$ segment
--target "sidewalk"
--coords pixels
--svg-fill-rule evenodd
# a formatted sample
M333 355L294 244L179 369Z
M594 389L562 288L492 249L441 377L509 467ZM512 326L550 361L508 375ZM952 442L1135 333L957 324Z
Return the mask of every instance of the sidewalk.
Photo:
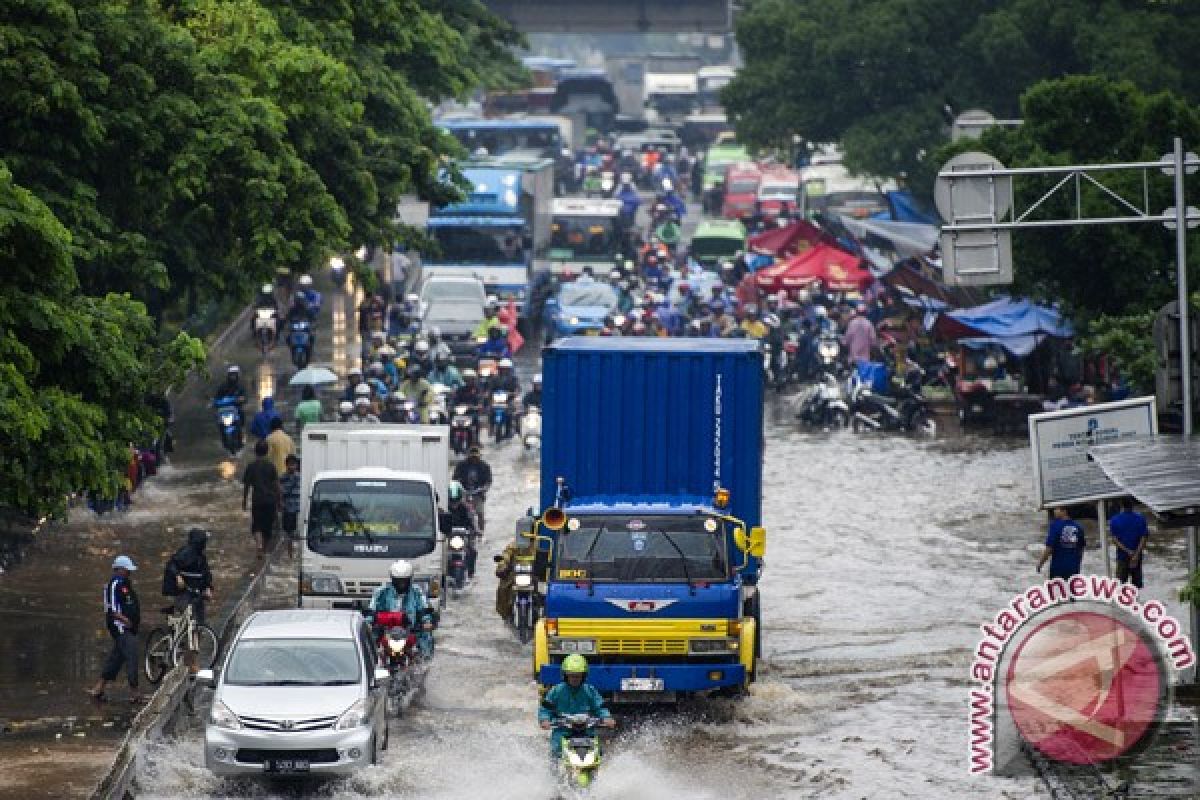
M217 593L209 611L210 621L223 620L258 567L247 515L241 511L241 473L248 451L236 462L221 449L209 401L212 388L229 363L240 363L249 397L248 415L257 410L261 395L274 393L288 421L295 392L282 387L293 372L286 347L280 346L264 361L240 325L209 358L210 379L193 377L175 399L175 453L172 459L134 495L131 511L98 516L83 508L74 509L67 523L46 526L22 551L20 560L0 576L0 674L0 756L7 767L0 779L0 798L69 797L88 791L99 777L132 716L123 674L114 685L109 703L95 704L84 691L97 680L111 641L104 627L100 596L115 554L129 554L140 567L133 580L143 606L142 634L159 623L168 600L159 593L165 559L185 542L187 528L198 524L213 533L207 550ZM314 363L332 363L332 300L341 307L341 293L326 292Z

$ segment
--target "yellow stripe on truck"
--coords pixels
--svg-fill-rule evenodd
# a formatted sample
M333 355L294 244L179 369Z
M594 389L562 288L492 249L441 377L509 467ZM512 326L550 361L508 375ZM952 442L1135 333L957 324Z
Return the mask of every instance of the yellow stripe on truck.
M548 640L545 628L545 619L539 618L535 625L533 655L533 679L537 681L541 667L549 663L549 651Z
M755 654L755 642L756 620L750 616L742 619L739 649L739 661L744 668L747 684L754 680Z
M723 638L730 635L728 619L592 619L558 618L558 636L564 638L627 639L653 639Z

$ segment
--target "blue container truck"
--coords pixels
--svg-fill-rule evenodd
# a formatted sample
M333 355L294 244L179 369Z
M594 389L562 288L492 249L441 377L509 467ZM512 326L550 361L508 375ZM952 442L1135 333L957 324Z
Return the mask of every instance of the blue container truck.
M738 694L754 680L759 650L761 608L757 589L766 542L761 520L763 433L763 370L758 343L744 340L571 337L545 348L540 510L531 527L548 559L544 612L535 632L534 673L543 690L561 681L560 662L573 652L589 658L589 681L614 702L671 702L683 696L715 692Z

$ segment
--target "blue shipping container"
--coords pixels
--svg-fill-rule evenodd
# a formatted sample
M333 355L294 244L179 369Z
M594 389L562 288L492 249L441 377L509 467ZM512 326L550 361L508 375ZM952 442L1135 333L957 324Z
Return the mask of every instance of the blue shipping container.
M571 490L571 504L659 503L710 506L714 488L725 487L732 495L729 512L752 526L761 525L761 483L763 436L763 386L762 357L757 342L748 340L572 337L544 349L543 437L540 502L543 509L554 505L556 478L563 477Z

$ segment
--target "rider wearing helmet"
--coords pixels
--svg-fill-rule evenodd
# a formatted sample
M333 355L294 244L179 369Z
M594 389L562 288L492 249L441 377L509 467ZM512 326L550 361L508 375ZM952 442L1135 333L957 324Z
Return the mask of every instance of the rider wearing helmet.
M522 406L527 409L533 407L541 408L542 402L542 374L535 374L531 380L531 388L522 398Z
M612 728L616 724L598 691L587 680L588 663L584 656L574 653L566 656L562 663L561 668L564 680L547 691L538 711L539 724L545 730L552 730L551 741L551 752L554 757L560 756L565 730L553 727L556 718L567 715L585 713L600 719L602 726Z
M447 489L447 511L439 511L439 531L448 538L454 528L464 528L468 534L468 542L466 563L467 573L470 578L474 578L477 558L477 549L475 545L475 537L479 533L472 510L465 501L465 489L459 481L451 480Z
M422 423L428 423L429 410L433 402L434 396L430 383L422 377L422 368L417 362L410 362L406 368L406 377L397 388L398 393L414 401L417 405Z
M214 401L223 397L236 398L239 410L246 403L246 391L240 380L241 371L239 366L235 364L227 367L225 378L223 382L219 384L214 393Z
M429 341L425 338L417 338L413 345L412 355L408 362L410 365L415 364L419 365L423 374L428 373L432 367L431 346Z
M447 387L452 391L457 391L464 383L462 376L449 357L441 353L435 353L433 367L426 377L431 385L441 384Z
M473 337L477 340L483 338L487 339L490 330L502 325L497 317L498 305L497 299L493 296L488 296L484 309L484 319L479 322L473 332Z
M347 423L353 421L355 409L353 401L343 400L338 404L338 422L343 423Z
M520 388L518 380L514 370L514 363L510 357L502 357L497 364L498 371L492 382L491 390L508 392L514 400Z
M389 582L374 591L369 610L373 612L402 612L407 616L409 624L415 627L420 623L417 635L419 648L424 656L432 656L433 648L432 630L436 627L436 615L429 613L430 605L423 590L413 582L413 566L409 561L401 559L392 563L389 569Z
M438 358L443 357L448 360L452 360L453 356L453 352L451 348L442 338L440 328L436 326L431 326L428 332L428 340L431 358L436 361Z
M498 323L487 329L487 340L478 347L478 355L482 358L495 358L500 359L512 357L507 335L507 327L502 324Z

